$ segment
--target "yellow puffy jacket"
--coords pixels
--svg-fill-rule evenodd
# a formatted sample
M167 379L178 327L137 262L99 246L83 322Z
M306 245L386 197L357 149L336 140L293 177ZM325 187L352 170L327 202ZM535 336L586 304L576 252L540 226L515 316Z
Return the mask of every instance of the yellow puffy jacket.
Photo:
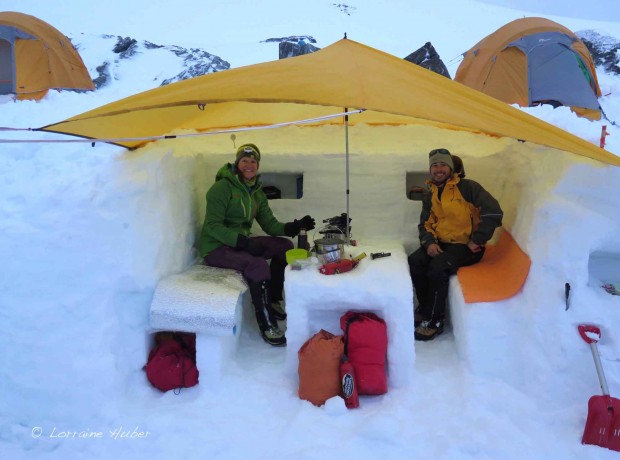
M423 199L423 206L418 227L421 246L426 248L429 244L441 242L467 244L470 240L479 245L484 245L493 235L494 230L502 223L503 213L497 200L478 183L469 179L463 179L454 174L441 189L431 181L427 181L428 190Z

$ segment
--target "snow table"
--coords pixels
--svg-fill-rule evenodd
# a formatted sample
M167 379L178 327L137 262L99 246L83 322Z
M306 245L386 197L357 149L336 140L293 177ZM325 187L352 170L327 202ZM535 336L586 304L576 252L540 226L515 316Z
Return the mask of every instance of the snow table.
M249 301L246 284L241 274L234 270L211 267L200 265L194 265L182 273L170 275L161 279L156 288L150 309L150 326L154 332L162 330L196 333L196 358L200 381L199 385L217 387L220 380L222 368L228 360L233 358L241 328L244 304Z
M320 265L306 267L298 271L287 266L285 274L285 292L287 315L287 344L286 376L298 382L298 351L307 339L323 328L336 335L343 334L339 324L340 317L349 310L373 312L386 321L388 338L388 388L408 387L411 383L415 353L413 331L413 290L405 251L401 244L392 242L355 246L345 246L345 257L356 256L365 251L367 255L353 271L332 275L323 275L317 270ZM371 253L390 252L390 256L371 260Z

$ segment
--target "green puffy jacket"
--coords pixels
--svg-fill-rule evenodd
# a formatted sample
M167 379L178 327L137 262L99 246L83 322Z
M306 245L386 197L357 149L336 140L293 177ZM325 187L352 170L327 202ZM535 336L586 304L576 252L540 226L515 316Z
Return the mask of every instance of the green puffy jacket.
M233 164L228 163L220 168L216 176L216 181L206 194L206 213L200 239L200 253L203 257L215 249L223 245L235 247L239 233L249 237L254 220L256 220L265 233L274 236L284 236L284 223L279 222L274 216L269 206L267 198L263 191L260 175L257 176L256 184L252 187L245 185L234 172L235 168Z

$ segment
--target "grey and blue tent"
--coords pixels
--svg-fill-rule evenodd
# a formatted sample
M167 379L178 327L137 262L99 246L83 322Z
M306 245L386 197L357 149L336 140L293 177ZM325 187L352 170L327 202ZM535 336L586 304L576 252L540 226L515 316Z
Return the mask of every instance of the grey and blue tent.
M570 30L559 24L544 18L534 17L515 20L505 25L483 39L464 54L464 58L456 72L455 80L505 102L525 107L543 104L550 104L554 106L569 106L577 115L597 120L601 118L601 109L597 99L601 94L592 57L584 43Z

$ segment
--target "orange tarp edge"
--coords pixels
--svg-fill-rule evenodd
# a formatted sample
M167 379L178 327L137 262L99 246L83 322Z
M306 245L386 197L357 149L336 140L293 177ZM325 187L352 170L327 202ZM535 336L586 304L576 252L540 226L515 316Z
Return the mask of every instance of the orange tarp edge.
M522 251L509 232L504 229L497 244L487 246L483 259L477 264L459 269L457 274L465 302L470 303L500 301L511 297L518 293L524 285L529 272L531 261L528 255Z
M487 95L402 59L348 39L341 40L313 53L291 58L240 67L184 80L137 94L39 129L95 139L120 139L114 143L136 149L148 141L130 138L168 135L184 128L202 132L214 132L239 127L254 127L307 119L339 113L346 109L365 109L363 113L350 117L350 123L390 124L396 122L406 125L422 124L516 139L571 152L620 167L620 158L584 139L580 138Z

